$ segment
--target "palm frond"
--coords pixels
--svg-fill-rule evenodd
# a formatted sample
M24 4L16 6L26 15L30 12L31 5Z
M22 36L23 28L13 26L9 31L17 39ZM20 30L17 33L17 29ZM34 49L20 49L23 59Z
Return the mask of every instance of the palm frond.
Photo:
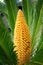
M28 25L30 26L32 22L32 4L31 0L22 0L22 4L24 15L26 19Z
M12 64L16 65L17 63L17 55L15 51L13 51L14 48L13 43L11 39L11 36L9 32L8 31L8 30L3 23L1 16L0 17L0 52L1 50L0 55L0 63L3 63L1 62L2 60L4 64L5 62L4 61L7 61L8 63L8 65L14 65ZM4 54L4 58L3 56ZM3 55L2 56L2 54L3 54ZM8 59L6 59L6 58L7 58ZM4 59L5 59L5 60L4 60Z
M5 3L8 11L8 13L9 17L8 15L9 21L8 20L9 23L12 31L13 33L14 29L16 18L17 13L18 9L16 3L17 5L16 0L4 0Z
M43 1L42 0L38 0L33 10L33 21L31 27L31 33L32 31L31 35L32 39L32 44L34 39L34 38L37 26L40 15L41 8L43 7Z
M7 15L8 13L6 6L6 4L1 2L0 3L0 12L3 13Z

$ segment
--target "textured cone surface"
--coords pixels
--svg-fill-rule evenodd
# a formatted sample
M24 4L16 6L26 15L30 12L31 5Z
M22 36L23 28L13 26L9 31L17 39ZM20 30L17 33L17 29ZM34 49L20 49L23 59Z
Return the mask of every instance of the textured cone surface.
M22 11L20 10L19 9L17 16L15 27L14 32L14 42L15 46L16 46L14 50L17 50L18 55L17 53L19 61L18 65L22 65L24 63L30 58L31 46L31 44L30 33L27 23L26 25L26 20L25 19Z

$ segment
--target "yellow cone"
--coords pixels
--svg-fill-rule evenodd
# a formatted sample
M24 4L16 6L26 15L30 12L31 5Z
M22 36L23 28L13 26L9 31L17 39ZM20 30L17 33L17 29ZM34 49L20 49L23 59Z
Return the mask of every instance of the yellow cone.
M30 58L31 48L31 44L30 31L27 24L26 25L26 21L22 11L20 10L19 9L17 16L15 27L14 32L14 45L16 46L14 50L17 50L18 55L17 53L19 61L18 65L22 65L23 64Z

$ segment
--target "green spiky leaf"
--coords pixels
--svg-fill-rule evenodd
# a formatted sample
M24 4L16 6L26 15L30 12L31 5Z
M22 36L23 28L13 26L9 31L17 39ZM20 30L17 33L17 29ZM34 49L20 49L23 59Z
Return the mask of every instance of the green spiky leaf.
M14 50L13 41L12 43L10 32L9 34L8 30L3 23L1 16L0 18L0 63L6 63L6 61L8 65L14 65L12 64L16 65L17 63L17 55L15 51L12 50ZM4 55L4 56L3 57L3 55Z
M31 0L22 0L22 3L24 15L26 19L28 25L30 26L32 22L32 4Z
M6 4L1 2L0 3L0 12L1 12L7 15L8 13L6 6Z
M8 15L9 21L8 20L9 23L12 31L13 33L14 29L16 18L17 12L18 10L16 0L4 0L6 4L6 6L8 10L8 13L9 17Z

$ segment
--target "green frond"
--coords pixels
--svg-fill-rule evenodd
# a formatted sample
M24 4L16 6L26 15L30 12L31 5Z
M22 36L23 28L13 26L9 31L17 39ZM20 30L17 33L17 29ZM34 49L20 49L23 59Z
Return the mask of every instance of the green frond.
M9 21L8 22L11 28L12 32L13 33L15 25L16 17L18 9L17 6L16 0L4 0L5 3L8 11L8 13L9 17L8 15Z
M22 0L22 4L24 15L26 19L28 25L31 26L32 20L32 4L31 0Z
M10 33L8 31L8 30L3 23L2 18L0 17L0 63L4 62L3 63L7 63L8 65L13 65L13 64L16 65L17 64L17 55L15 51L13 51L14 49L13 43L11 39L11 36ZM4 54L2 55L2 54ZM1 61L3 61L1 62ZM4 55L4 56L3 56ZM5 59L5 60L4 60ZM4 61L5 61L5 62Z

